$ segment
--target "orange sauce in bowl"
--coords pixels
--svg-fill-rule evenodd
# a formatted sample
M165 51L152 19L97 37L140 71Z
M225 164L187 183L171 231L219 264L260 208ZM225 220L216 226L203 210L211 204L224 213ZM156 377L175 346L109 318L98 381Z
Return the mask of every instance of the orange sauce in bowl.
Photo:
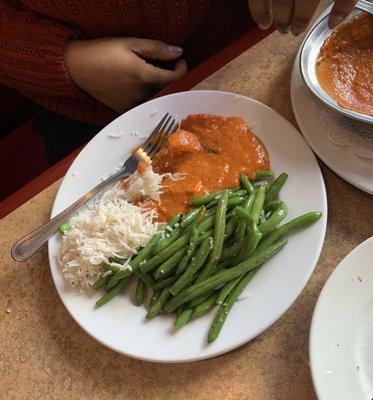
M239 173L245 173L249 178L253 178L256 171L270 169L268 153L263 143L251 132L243 118L233 117L226 118L219 116L202 114L190 115L181 122L180 129L169 137L166 145L156 156L153 161L153 167L156 172L161 173L170 172L183 174L183 178L174 182L168 178L163 179L163 191L160 202L156 207L158 212L159 220L164 221L178 213L185 213L188 209L188 203L195 196L225 188L239 186Z
M332 33L325 41L320 50L320 55L316 64L316 71L319 82L321 86L338 104L341 107L369 115L373 116L373 16L366 13L361 13L356 17L343 24Z

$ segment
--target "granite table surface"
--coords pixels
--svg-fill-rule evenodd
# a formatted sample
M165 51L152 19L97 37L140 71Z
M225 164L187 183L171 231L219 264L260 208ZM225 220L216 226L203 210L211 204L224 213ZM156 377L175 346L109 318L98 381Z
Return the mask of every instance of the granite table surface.
M270 328L249 343L227 354L208 360L184 364L157 364L140 361L120 355L94 341L72 320L59 298L52 281L45 247L23 265L11 261L9 250L12 243L31 229L47 221L60 181L56 182L0 221L0 252L2 264L0 270L0 399L59 399L152 399L173 400L196 399L285 400L312 400L316 398L310 375L308 352L309 329L314 306L321 289L330 274L341 260L355 247L373 234L373 197L358 190L343 180L320 162L327 189L329 214L325 241L319 262L308 284L292 307ZM276 110L296 126L291 106L289 90L291 70L301 39L273 33L196 86L196 89L214 89L234 92L257 99Z

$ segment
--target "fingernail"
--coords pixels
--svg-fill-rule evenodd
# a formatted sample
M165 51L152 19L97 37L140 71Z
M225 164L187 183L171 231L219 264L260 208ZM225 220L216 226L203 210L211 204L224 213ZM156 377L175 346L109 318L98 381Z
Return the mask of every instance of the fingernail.
M169 45L168 48L171 53L180 53L180 55L183 51L183 49L181 47L172 45Z
M329 28L332 29L333 29L339 25L344 19L345 18L341 15L337 14L338 15L331 15L329 18Z

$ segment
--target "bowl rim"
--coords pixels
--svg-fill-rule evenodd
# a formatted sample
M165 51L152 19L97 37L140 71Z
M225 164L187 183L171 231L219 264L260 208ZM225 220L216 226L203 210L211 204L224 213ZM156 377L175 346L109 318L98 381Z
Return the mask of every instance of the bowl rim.
M307 34L304 39L302 43L300 48L299 67L301 76L304 83L317 99L319 99L322 103L336 111L341 114L347 117L364 123L373 124L373 116L344 108L338 105L336 101L320 86L320 88L325 95L326 96L321 96L315 88L309 79L307 74L304 70L306 56L305 51L306 46L310 38L318 26L324 22L328 18L331 7L326 10L326 14L322 14L319 20L316 21ZM362 12L362 11L355 7L355 10ZM332 31L331 29L328 38Z

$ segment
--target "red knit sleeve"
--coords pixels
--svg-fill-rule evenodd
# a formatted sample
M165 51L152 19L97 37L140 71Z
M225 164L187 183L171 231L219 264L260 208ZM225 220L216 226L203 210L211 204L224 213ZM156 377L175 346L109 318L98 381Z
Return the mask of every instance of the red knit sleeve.
M67 40L79 37L79 32L69 27L63 26L36 14L8 4L5 0L0 0L0 83L20 91L32 94L69 98L78 98L84 95L75 85L69 76L63 61L63 51L64 45Z

